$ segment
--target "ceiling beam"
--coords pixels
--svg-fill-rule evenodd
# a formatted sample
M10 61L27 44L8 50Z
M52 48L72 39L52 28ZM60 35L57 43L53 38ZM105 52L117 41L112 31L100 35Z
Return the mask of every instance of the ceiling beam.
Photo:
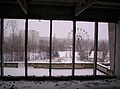
M0 4L16 4L16 2L10 1L0 1Z
M114 2L102 1L97 1L93 3L99 5L103 5L116 6L120 6L120 3L113 1Z
M59 2L47 2L45 1L37 2L30 1L26 3L29 3L27 4L34 5L48 5L61 6L75 6L77 4L73 3L69 3Z
M106 6L101 6L93 5L89 8L92 9L102 9L115 10L120 10L120 7L116 7Z
M75 16L77 16L85 10L90 6L92 6L90 5L94 3L93 2L97 1L95 0L81 0L81 1L75 8Z
M26 0L17 0L17 2L20 6L24 13L27 14L27 7Z

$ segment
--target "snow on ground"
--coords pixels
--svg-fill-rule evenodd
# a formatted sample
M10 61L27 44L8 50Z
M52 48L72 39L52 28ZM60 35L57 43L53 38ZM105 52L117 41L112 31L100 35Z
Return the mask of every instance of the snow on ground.
M14 68L4 67L4 73L5 75L18 76L24 76L25 72L24 66L24 62L3 62L6 63L18 63L18 68ZM59 53L59 58L57 57L52 59L52 63L72 63L72 52L70 51L62 51L60 52ZM28 75L30 76L34 76L32 75L37 76L48 76L49 74L49 69L45 69L39 68L28 67ZM72 74L72 69L52 69L52 76L62 76L60 75L64 76L68 76ZM93 73L93 69L75 69L75 75L92 75ZM42 60L38 58L39 59L33 60L28 61L28 63L49 63L50 60L48 59ZM92 62L87 62L81 61L77 58L79 58L78 52L75 52L75 63L94 63ZM98 71L97 74L100 75L104 75L104 74Z
M120 80L114 79L103 79L99 80L90 80L82 81L78 80L80 81L75 80L65 81L23 81L25 80L17 81L4 81L0 80L0 89L120 89Z
M99 65L105 68L110 69L110 66L106 66L98 62L97 65Z
M52 63L72 63L72 51L60 51L58 52L59 56L60 57L56 57L52 58ZM46 58L48 57L45 55L48 55L44 53L46 52L42 52L40 53L30 53L29 57L30 55L30 61L29 59L28 63L49 63L50 60ZM79 60L79 56L80 57L78 52L75 52L75 63L92 63L94 62L84 61ZM23 62L16 62L18 61L13 62L9 62L5 61L4 63L25 63ZM94 57L89 57L92 58Z
M52 63L72 63L72 58L66 58L62 57L60 58L54 58L52 59ZM49 63L50 60L48 59L44 59L46 60L31 60L27 62L29 63ZM92 62L88 62L82 61L76 58L75 61L75 63L94 63ZM14 62L3 62L6 63L24 63L26 62L21 62L17 61L19 62L16 61ZM60 59L60 60L59 61L59 59Z
M49 69L45 69L39 68L28 67L28 75L31 76L49 76ZM24 76L25 72L25 69L23 68L12 68L4 67L4 75L17 76ZM70 76L72 73L72 69L52 69L52 76ZM93 75L93 69L75 69L75 75ZM97 70L97 74L100 75L104 75L104 74L98 71Z

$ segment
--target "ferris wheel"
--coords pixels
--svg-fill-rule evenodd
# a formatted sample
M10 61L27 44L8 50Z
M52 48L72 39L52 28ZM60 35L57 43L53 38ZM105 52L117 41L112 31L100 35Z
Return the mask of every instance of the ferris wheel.
M85 43L89 41L89 36L87 32L83 29L81 28L77 28L76 33L76 50L79 51L83 51L87 50L87 43Z
M76 38L76 48L78 51L83 50L82 47L83 49L82 45L85 45L85 42L90 40L89 37L89 36L88 32L81 28L77 28L76 31L75 40ZM68 39L72 39L73 37L73 30L71 30L68 34ZM72 45L71 43L70 45ZM84 48L84 50L85 50L85 49Z
M85 30L81 28L77 28L76 33L76 39L79 38L82 40L89 40L89 34L88 34L86 30L85 32Z
M85 30L81 28L77 28L76 31L76 38L80 37L81 38L84 40L89 40L89 34L88 34L86 30L85 32ZM71 38L72 40L73 34L73 30L71 30L68 34L68 38Z
M79 53L81 61L82 59L86 59L88 56L87 57L86 53L88 50L89 43L88 45L88 43L90 39L89 38L89 34L88 34L86 30L85 32L85 30L81 28L77 28L76 30L75 39L75 50ZM73 30L71 30L68 34L68 39L72 40L73 36ZM68 45L71 47L72 47L72 41L71 44Z

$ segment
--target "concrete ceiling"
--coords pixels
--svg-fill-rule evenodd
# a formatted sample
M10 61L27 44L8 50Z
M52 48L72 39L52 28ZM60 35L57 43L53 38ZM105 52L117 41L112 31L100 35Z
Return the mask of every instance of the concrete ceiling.
M26 18L26 16L31 19L45 19L62 20L72 20L74 19L82 21L93 21L110 22L115 22L119 20L120 20L120 0L0 0L0 17L7 18Z

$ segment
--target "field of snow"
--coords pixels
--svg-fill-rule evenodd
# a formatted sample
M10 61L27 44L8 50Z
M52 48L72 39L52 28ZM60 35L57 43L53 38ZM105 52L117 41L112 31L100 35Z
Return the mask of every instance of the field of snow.
M49 61L49 57L47 57L47 53L43 52L39 53L30 53L28 59L28 63L49 63L50 59ZM72 51L60 51L58 52L59 56L60 57L52 57L52 63L72 63ZM80 57L78 52L75 52L75 63L93 63L91 62L86 59L83 61L82 61L79 59ZM17 61L19 62L16 61L12 62L8 61L4 61L4 63L25 63L23 62ZM91 61L91 57L93 61L93 57L89 56L89 57ZM5 56L4 58L6 58Z
M31 76L49 76L49 69L45 69L39 68L28 67L28 75ZM14 76L24 76L25 72L25 69L23 68L12 68L4 67L4 75L9 76L7 75ZM52 76L70 76L72 73L72 69L52 69ZM92 75L93 73L93 69L75 69L75 75ZM104 75L104 74L98 71L97 70L97 74L100 75Z
M18 63L18 68L4 67L4 75L19 76L24 76L25 73L24 62L19 62L15 61L17 62L3 62L6 63ZM56 57L52 59L52 63L72 63L72 51L63 51L59 52L59 57ZM49 69L45 69L39 68L28 67L28 75L31 76L49 76ZM52 69L52 76L70 76L72 73L72 69ZM75 75L93 75L93 69L75 69ZM29 60L28 63L49 63L49 59L47 59L41 60L40 57L35 57L38 59L33 60ZM75 52L75 63L94 63L92 62L88 62L82 61L78 59L79 57L78 52ZM98 71L97 70L97 74L100 75L104 75L104 74ZM35 54L34 55L34 56L33 55L32 53L30 58L32 59L33 56L34 58ZM36 54L36 56L40 56L37 54ZM43 56L42 59L44 58ZM45 53L44 54L45 56Z

